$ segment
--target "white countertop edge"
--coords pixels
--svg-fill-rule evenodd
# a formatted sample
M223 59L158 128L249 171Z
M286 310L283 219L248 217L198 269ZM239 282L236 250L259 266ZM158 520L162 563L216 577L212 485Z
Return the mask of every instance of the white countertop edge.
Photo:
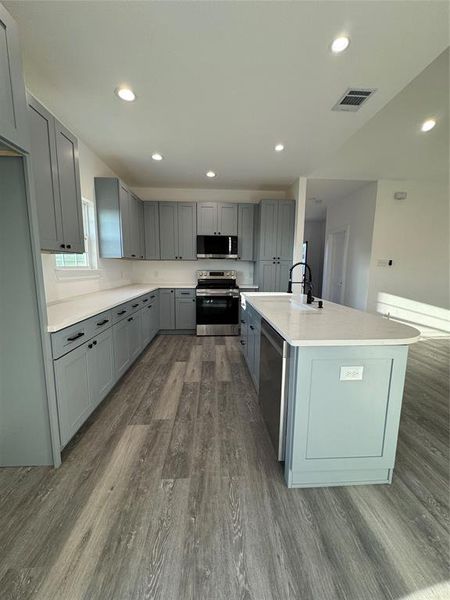
M348 339L324 339L314 340L310 339L304 340L293 339L283 331L274 322L261 312L258 308L252 301L252 296L258 298L257 294L247 293L243 292L245 299L261 316L268 323L285 339L288 344L294 347L349 346L379 346L402 345L410 345L419 341L421 335L419 331L417 336L410 338L396 338L390 339L384 338ZM267 296L276 296L280 294L278 292L264 294ZM415 330L412 326L405 326ZM384 317L378 316L382 319Z

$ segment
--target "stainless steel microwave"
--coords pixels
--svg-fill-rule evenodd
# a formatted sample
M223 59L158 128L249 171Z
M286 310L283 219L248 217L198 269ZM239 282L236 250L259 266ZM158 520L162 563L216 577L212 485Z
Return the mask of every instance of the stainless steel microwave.
M197 258L216 259L238 259L238 236L214 235L197 235Z

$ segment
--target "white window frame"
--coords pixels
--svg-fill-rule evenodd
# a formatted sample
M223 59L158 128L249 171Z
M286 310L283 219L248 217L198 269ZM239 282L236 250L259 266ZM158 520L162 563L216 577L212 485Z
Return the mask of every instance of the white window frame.
M101 276L98 267L97 238L96 232L95 211L95 207L93 202L83 197L82 202L83 227L84 233L85 254L87 258L87 263L85 266L75 265L57 265L58 257L65 259L69 254L66 253L55 255L55 272L57 279L78 279L97 278Z

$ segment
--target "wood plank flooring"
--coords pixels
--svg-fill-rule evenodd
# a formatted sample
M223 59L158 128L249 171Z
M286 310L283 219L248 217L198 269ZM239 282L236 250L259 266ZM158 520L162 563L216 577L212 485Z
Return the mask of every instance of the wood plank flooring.
M395 474L392 485L287 490L259 412L256 395L235 338L200 338L185 336L159 336L109 395L65 451L61 469L36 468L0 469L0 600L142 600L316 600L449 599L449 341L422 341L410 350Z

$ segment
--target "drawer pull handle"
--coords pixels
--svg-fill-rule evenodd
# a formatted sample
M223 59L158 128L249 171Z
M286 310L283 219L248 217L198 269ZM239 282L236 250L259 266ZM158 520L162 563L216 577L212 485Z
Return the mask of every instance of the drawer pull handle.
M135 308L139 306L139 303L135 303L137 304L133 304L132 307L133 308Z
M250 325L250 329L253 330L254 330L254 326L252 325Z
M144 302L144 303L148 301L148 298L146 298L141 301Z
M133 316L132 318L131 316L129 319L128 317L128 322L130 322L134 320Z
M244 324L245 324L245 320L241 319L241 323Z
M151 299L153 299L157 296L153 295L152 294Z
M97 326L102 326L109 322L109 319L106 319L97 323Z
M120 315L123 315L128 311L124 310L122 310L116 314Z
M240 340L240 344L243 345L245 345L245 341L244 340Z
M71 244L67 244L66 248L67 247L69 250L71 248Z
M91 342L89 345L88 343L88 348L91 349L92 349L93 345Z
M76 340L84 336L84 332L79 332L74 336L67 338L67 341L71 342Z
M94 340L93 343L94 346L97 345L97 340Z

